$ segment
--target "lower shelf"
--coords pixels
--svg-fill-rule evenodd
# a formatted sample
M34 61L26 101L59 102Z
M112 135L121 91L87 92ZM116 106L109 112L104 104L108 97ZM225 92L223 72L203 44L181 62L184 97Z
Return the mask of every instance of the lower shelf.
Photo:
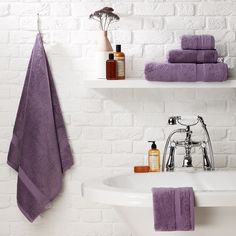
M121 80L114 80L98 79L84 80L83 82L85 87L88 88L236 88L236 78L231 78L227 81L221 82L151 82L147 81L144 79L135 79L127 78L129 79Z

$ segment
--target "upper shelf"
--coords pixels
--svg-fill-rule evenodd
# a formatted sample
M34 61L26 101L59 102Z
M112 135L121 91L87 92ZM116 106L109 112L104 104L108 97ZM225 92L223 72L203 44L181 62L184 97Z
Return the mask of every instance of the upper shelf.
M121 80L114 80L98 79L84 80L83 84L84 83L85 87L90 88L236 88L236 78L231 78L227 81L221 82L150 82L143 79L135 79L127 78L129 79Z

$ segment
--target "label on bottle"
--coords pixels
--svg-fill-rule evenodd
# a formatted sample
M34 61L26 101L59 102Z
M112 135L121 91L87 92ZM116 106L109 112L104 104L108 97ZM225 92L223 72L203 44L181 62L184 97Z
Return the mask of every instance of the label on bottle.
M117 76L120 77L124 77L125 75L125 61L124 57L117 57L113 58L117 61Z
M158 156L156 155L149 155L149 161L150 171L159 171L160 169L159 163L158 160Z

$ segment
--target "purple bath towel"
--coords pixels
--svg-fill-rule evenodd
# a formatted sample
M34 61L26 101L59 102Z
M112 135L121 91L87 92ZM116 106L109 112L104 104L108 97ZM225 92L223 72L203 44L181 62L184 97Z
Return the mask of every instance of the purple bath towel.
M218 55L218 54L216 50L181 50L175 49L177 50L173 50L169 51L168 56L168 62L171 63L200 63L198 64L205 63L217 63Z
M210 82L219 82L227 80L227 64L221 63L196 64L190 63L148 63L145 67L145 79L149 81L153 81L174 82L195 82L199 81Z
M210 35L183 35L181 38L181 45L182 49L189 50L193 49L194 50L199 49L208 50L215 49L215 40L214 36Z
M188 187L184 188L152 188L153 198L153 203L154 223L154 227L156 231L194 231L194 193L192 187Z
M8 156L8 164L18 172L17 195L17 205L30 222L34 221L37 216L44 211L47 205L57 196L61 189L63 173L73 164L72 153L68 141L62 114L53 80L40 34L38 34L34 46L29 64L18 110L9 151Z

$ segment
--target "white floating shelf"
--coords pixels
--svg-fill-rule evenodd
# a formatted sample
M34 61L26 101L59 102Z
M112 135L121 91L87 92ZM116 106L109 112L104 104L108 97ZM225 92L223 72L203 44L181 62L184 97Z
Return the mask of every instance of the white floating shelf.
M123 80L114 80L98 79L84 80L83 82L85 87L88 88L236 88L236 78L231 78L227 81L221 82L151 82L147 81L144 79L132 79L130 78Z

